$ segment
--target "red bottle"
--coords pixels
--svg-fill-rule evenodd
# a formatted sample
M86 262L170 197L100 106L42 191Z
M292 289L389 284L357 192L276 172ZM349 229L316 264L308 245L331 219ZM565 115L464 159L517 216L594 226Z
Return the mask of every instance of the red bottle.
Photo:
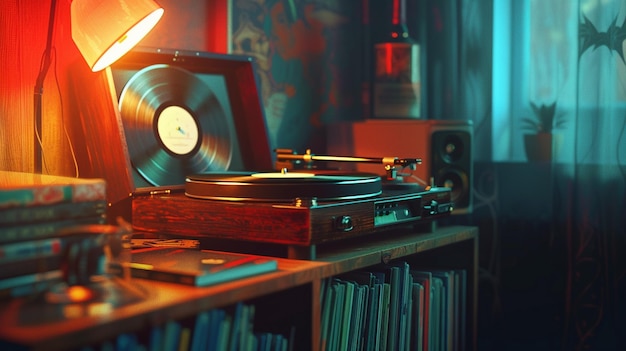
M373 113L373 118L421 118L420 54L419 45L409 34L406 24L406 5L405 0L392 0L391 23L388 39L375 45L375 65Z

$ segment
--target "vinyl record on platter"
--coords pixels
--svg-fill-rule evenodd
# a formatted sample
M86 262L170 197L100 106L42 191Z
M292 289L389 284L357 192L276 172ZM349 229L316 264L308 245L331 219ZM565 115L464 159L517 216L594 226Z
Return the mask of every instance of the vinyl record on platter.
M148 66L139 71L127 82L120 96L120 112L125 131L130 161L135 170L147 181L155 186L183 184L187 174L228 169L233 153L231 131L223 108L211 88L200 79L187 70L163 64Z
M318 174L306 172L281 173L212 172L200 174L193 174L188 176L185 183L185 194L190 197L203 199L220 200L263 201L280 202L291 201L297 198L303 199L314 198L321 200L350 200L367 198L381 194L382 190L381 180L378 175L362 173L326 173Z

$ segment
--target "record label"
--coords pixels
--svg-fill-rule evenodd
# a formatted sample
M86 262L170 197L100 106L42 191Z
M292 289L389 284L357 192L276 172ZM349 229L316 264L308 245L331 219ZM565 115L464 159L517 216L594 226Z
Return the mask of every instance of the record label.
M193 116L183 108L176 106L169 106L162 110L157 119L157 133L161 142L165 147L169 151L176 155L186 155L192 152L197 146L199 139L199 128Z

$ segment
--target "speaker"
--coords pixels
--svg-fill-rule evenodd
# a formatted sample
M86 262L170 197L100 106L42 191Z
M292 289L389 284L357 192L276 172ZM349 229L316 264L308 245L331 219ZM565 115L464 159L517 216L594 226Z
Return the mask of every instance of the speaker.
M423 163L416 165L416 170L398 169L398 177L407 182L415 182L425 186L430 185L443 186L451 188L451 196L455 206L453 214L471 213L473 204L471 190L471 183L473 179L473 159L472 154L473 126L471 121L461 120L448 120L373 119L359 122L332 124L327 131L327 152L335 156L350 156L374 158L388 157L409 158L420 158ZM385 175L384 165L371 163L355 163L349 166L341 165L345 169Z

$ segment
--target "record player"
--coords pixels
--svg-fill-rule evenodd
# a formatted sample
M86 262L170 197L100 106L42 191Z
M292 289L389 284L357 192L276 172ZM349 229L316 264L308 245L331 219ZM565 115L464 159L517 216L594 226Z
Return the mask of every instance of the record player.
M211 172L187 176L184 189L137 193L133 201L133 226L138 230L155 233L162 232L185 236L267 243L286 245L288 258L315 259L317 245L385 232L395 226L408 226L430 224L436 219L450 214L453 209L450 188L422 188L415 184L396 183L393 179L384 179L374 174L309 169L291 170L284 168L276 172Z
M382 232L394 226L427 223L452 212L450 189L403 184L394 177L398 168L414 167L421 160L390 157L375 159L363 157L315 155L308 151L301 155L290 150L276 149L272 154L251 58L237 56L139 48L128 54L112 68L130 161L134 173L135 189L132 195L132 225L137 232L285 245L291 258L314 258L316 245ZM386 180L375 174L321 170L311 165L320 162L376 162L387 170Z

